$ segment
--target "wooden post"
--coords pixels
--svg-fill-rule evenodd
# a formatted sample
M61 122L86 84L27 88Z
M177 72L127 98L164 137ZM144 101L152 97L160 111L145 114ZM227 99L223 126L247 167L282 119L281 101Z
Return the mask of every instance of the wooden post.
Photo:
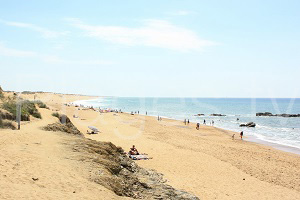
M17 108L16 113L17 111L16 115L16 119L18 126L18 130L20 130L21 115L21 103L19 100L17 104Z

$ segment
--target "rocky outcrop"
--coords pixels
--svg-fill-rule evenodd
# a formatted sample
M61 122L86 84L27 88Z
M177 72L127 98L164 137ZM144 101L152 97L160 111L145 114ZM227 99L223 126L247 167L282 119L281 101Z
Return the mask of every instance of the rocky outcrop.
M178 190L167 184L162 174L159 173L154 170L145 169L139 166L125 154L124 150L120 147L117 147L110 142L102 142L84 138L81 138L73 147L76 152L83 152L85 156L82 160L93 162L93 166L95 167L95 173L91 172L91 180L105 187L120 196L125 196L137 199L161 199L184 200L198 200L199 198L194 195L181 190Z
M263 113L256 113L256 116L268 116L283 117L300 117L300 114L273 114L269 112L265 112Z
M250 122L246 124L240 124L240 127L254 127L257 125L253 122Z
M204 116L204 114L195 114L197 115L193 115L196 116Z
M212 114L209 116L225 116L227 115L219 114Z

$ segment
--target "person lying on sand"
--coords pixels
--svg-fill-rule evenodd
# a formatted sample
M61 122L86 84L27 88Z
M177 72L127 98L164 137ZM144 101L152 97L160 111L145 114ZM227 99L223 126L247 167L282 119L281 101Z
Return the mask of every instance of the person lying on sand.
M139 155L139 153L137 149L136 150L135 145L133 145L131 149L130 147L129 155Z
M97 134L93 131L89 132L87 129L87 134Z

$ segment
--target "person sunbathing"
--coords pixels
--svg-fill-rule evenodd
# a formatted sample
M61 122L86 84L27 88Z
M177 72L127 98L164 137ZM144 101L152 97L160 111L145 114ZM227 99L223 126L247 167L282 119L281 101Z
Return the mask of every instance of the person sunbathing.
M135 145L133 145L131 149L130 147L129 155L139 155L139 153L137 149L136 150Z

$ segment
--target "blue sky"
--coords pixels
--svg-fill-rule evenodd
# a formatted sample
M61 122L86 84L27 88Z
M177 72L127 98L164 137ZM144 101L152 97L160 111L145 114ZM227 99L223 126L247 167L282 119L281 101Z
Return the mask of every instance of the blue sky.
M8 1L0 0L0 63L1 75L0 84L4 89L20 91L26 90L37 91L47 91L112 96L187 97L300 97L299 81L300 63L300 1L253 0L249 1L216 1L186 0L162 1L131 0L91 1L60 0L54 1L30 0Z

